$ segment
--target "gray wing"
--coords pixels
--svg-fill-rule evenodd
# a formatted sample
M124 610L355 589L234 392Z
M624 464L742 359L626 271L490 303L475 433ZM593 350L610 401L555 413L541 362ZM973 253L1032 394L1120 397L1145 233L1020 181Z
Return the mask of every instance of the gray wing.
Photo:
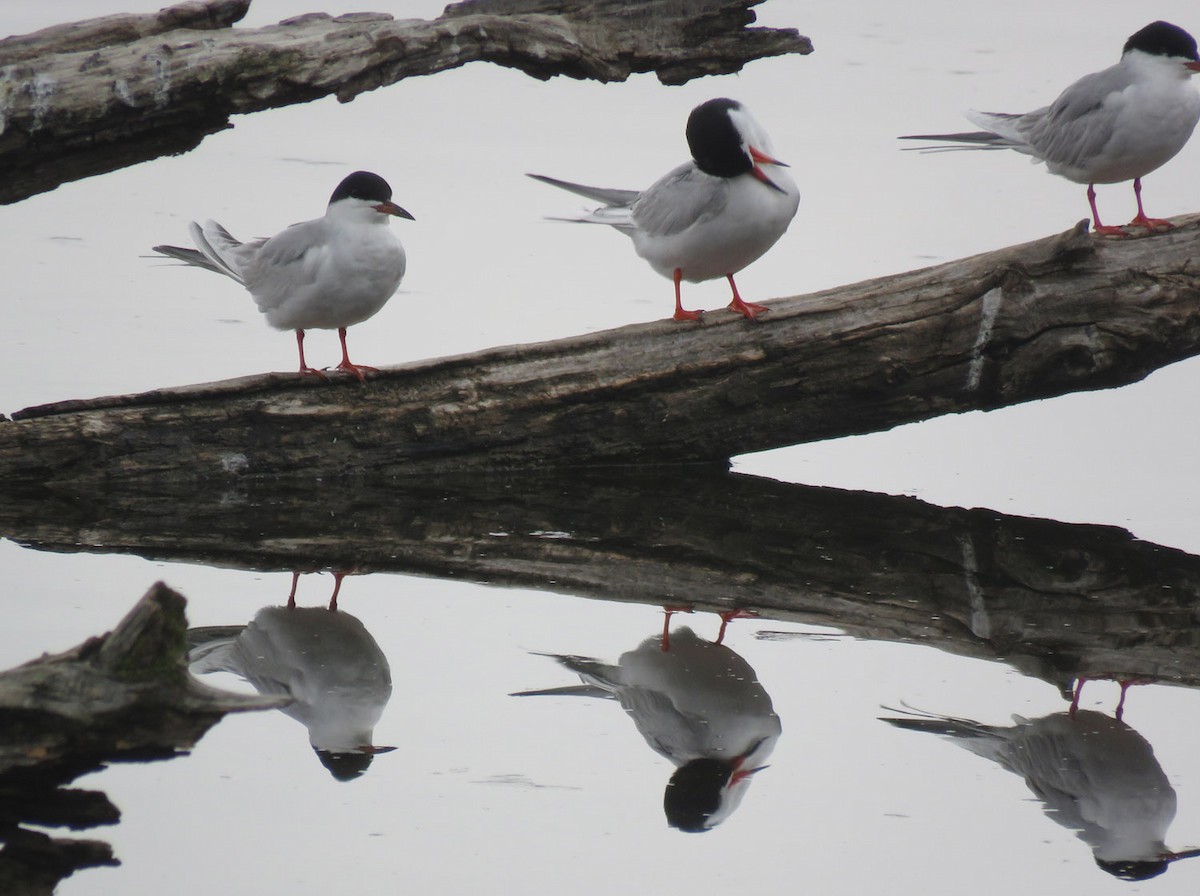
M1031 148L1036 156L1055 166L1082 167L1102 152L1112 138L1115 118L1106 107L1111 99L1130 85L1128 70L1119 66L1085 76L1066 89L1050 106L1013 118L1007 129L994 128L995 122L983 126L995 129L1004 136L1017 136Z
M699 170L692 161L674 169L641 194L632 209L632 218L638 229L651 236L668 236L687 229L695 224L717 215L726 205L728 194L727 179L710 176Z
M311 288L318 272L331 252L324 218L293 225L265 242L244 244L253 249L241 266L245 284L262 310L276 307L297 293Z

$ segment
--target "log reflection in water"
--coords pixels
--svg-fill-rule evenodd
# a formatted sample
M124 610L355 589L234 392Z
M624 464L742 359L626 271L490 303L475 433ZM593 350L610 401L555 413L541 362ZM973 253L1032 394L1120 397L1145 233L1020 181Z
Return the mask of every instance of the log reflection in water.
M121 813L103 793L65 788L76 777L114 761L141 761L174 757L190 747L226 713L278 706L279 700L228 694L204 687L188 676L184 659L184 599L159 582L112 631L61 654L42 657L0 675L0 875L0 892L11 895L53 893L58 882L82 868L117 864L107 842L58 838L30 829L28 825L82 829L118 822Z
M125 552L157 559L261 570L346 569L425 575L655 605L684 604L707 610L752 609L767 618L831 626L861 638L922 643L963 656L1002 659L1065 690L1076 676L1120 676L1200 686L1200 557L1138 540L1122 529L1007 516L993 511L935 507L915 499L801 486L748 476L684 467L545 475L491 475L369 485L317 484L303 489L254 486L223 493L116 491L69 500L48 495L0 502L0 531L23 544L47 550Z

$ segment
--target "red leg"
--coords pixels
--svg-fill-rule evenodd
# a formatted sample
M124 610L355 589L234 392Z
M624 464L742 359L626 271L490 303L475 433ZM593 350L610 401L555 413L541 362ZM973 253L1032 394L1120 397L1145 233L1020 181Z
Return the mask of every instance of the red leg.
M737 609L730 611L725 611L720 613L721 623L717 637L714 643L718 645L722 644L726 631L728 623L733 620L741 618L755 618L759 615L756 611L750 610Z
M677 612L682 612L689 613L693 612L692 607L680 606L663 606L664 620L663 631L661 641L661 649L664 653L669 651L669 628L671 616Z
M349 360L346 339L346 328L338 328L339 338L342 350L342 360L337 366L338 370L349 372L356 376L360 382L366 382L362 371L378 372L377 368L364 365L355 365Z
M295 608L295 599L298 582L300 576L300 572L292 572L292 580L291 589L287 600L286 607L290 609Z
M348 573L335 571L333 573L335 585L328 604L328 610L334 612L338 609L337 605L338 597L343 580Z
M673 273L673 279L675 291L675 311L672 319L679 321L693 321L700 320L703 313L702 311L688 311L683 309L681 303L681 291L682 269L677 267Z
M1087 194L1092 214L1094 225L1094 232L1098 235L1122 237L1128 237L1129 235L1122 227L1116 226L1106 226L1101 223L1095 201L1096 197L1093 184L1089 184Z
M744 302L740 296L733 275L729 274L727 279L732 289L733 297L728 309L741 314L751 320L755 319L757 314L770 310L765 306L758 304Z
M1121 721L1123 716L1124 705L1127 691L1130 686L1149 684L1153 681L1149 679L1132 679L1119 680L1120 692L1120 698L1114 714L1116 720Z
M1074 719L1077 712L1084 684L1090 679L1086 676L1081 676L1076 679L1076 685L1074 690L1071 704L1068 712L1069 718Z
M323 379L327 379L323 371L308 366L305 359L304 350L304 346L305 330L295 330L300 363L299 373L318 376Z
M1149 218L1145 215L1142 203L1140 178L1134 178L1133 185L1137 206L1137 214L1128 226L1140 226L1152 230L1168 230L1175 229L1176 225L1167 220Z

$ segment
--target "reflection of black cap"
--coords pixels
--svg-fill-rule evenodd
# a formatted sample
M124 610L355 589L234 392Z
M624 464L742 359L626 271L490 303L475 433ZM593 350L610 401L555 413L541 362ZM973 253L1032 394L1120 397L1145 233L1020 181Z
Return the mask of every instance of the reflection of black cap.
M322 763L336 780L344 782L353 780L364 774L372 762L373 756L372 752L337 752L313 748Z
M1156 877L1164 873L1169 865L1169 861L1160 859L1148 860L1131 860L1107 861L1097 858L1096 863L1101 869L1117 878L1128 881L1141 881Z
M694 759L678 768L673 774L667 785L664 796L664 809L668 822L671 826L687 832L701 832L709 830L708 820L720 807L722 792L732 776L731 763L709 758Z

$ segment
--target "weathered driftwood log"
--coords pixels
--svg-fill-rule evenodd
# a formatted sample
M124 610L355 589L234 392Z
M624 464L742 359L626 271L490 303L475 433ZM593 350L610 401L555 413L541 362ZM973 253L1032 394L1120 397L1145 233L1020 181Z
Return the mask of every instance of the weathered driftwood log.
M1200 687L1200 557L1135 539L1122 529L1013 517L990 511L939 508L914 499L807 487L695 468L478 476L364 486L282 487L251 484L226 491L121 492L0 504L0 533L43 550L131 552L157 560L196 562L260 571L347 570L416 574L655 605L690 605L706 610L754 609L765 618L831 626L861 638L922 643L953 654L1004 661L1064 688L1078 675L1137 677ZM353 579L342 588L343 600L353 601Z
M1074 391L1119 386L1200 351L1200 230L1194 215L1173 232L1125 241L1094 239L1082 224L1067 234L943 265L772 303L757 323L726 313L710 314L700 325L660 321L545 343L510 347L389 368L362 385L343 376L329 383L296 374L275 374L127 396L65 402L24 410L0 425L0 493L49 483L80 491L120 482L194 481L216 484L258 478L299 480L411 476L486 469L677 463L725 464L732 456L781 446L880 430L953 412L994 408Z
M23 827L29 824L77 829L116 823L120 814L103 793L60 788L77 776L110 761L170 757L191 746L227 712L278 706L280 701L215 691L187 675L184 599L161 583L154 586L112 632L58 655L48 655L0 675L0 844L0 892L7 894L52 894L58 881L81 868L115 863L109 845L93 840L60 839Z
M184 598L161 583L155 585L110 634L90 639L65 653L42 657L0 675L0 783L25 782L39 775L56 775L64 768L74 773L108 759L189 748L227 712L276 707L279 701L218 691L199 683L187 673Z
M0 42L0 171L0 203L10 203L69 181L195 147L205 136L230 127L229 117L335 95L344 103L361 93L411 76L431 74L475 61L490 61L544 79L557 75L617 82L636 72L655 71L664 83L677 84L702 75L734 72L758 57L812 52L811 43L792 29L749 28L757 0L472 0L450 6L438 20L394 20L385 14L308 15L256 30L231 28L247 11L250 0L187 2L150 15L119 15L54 28Z

